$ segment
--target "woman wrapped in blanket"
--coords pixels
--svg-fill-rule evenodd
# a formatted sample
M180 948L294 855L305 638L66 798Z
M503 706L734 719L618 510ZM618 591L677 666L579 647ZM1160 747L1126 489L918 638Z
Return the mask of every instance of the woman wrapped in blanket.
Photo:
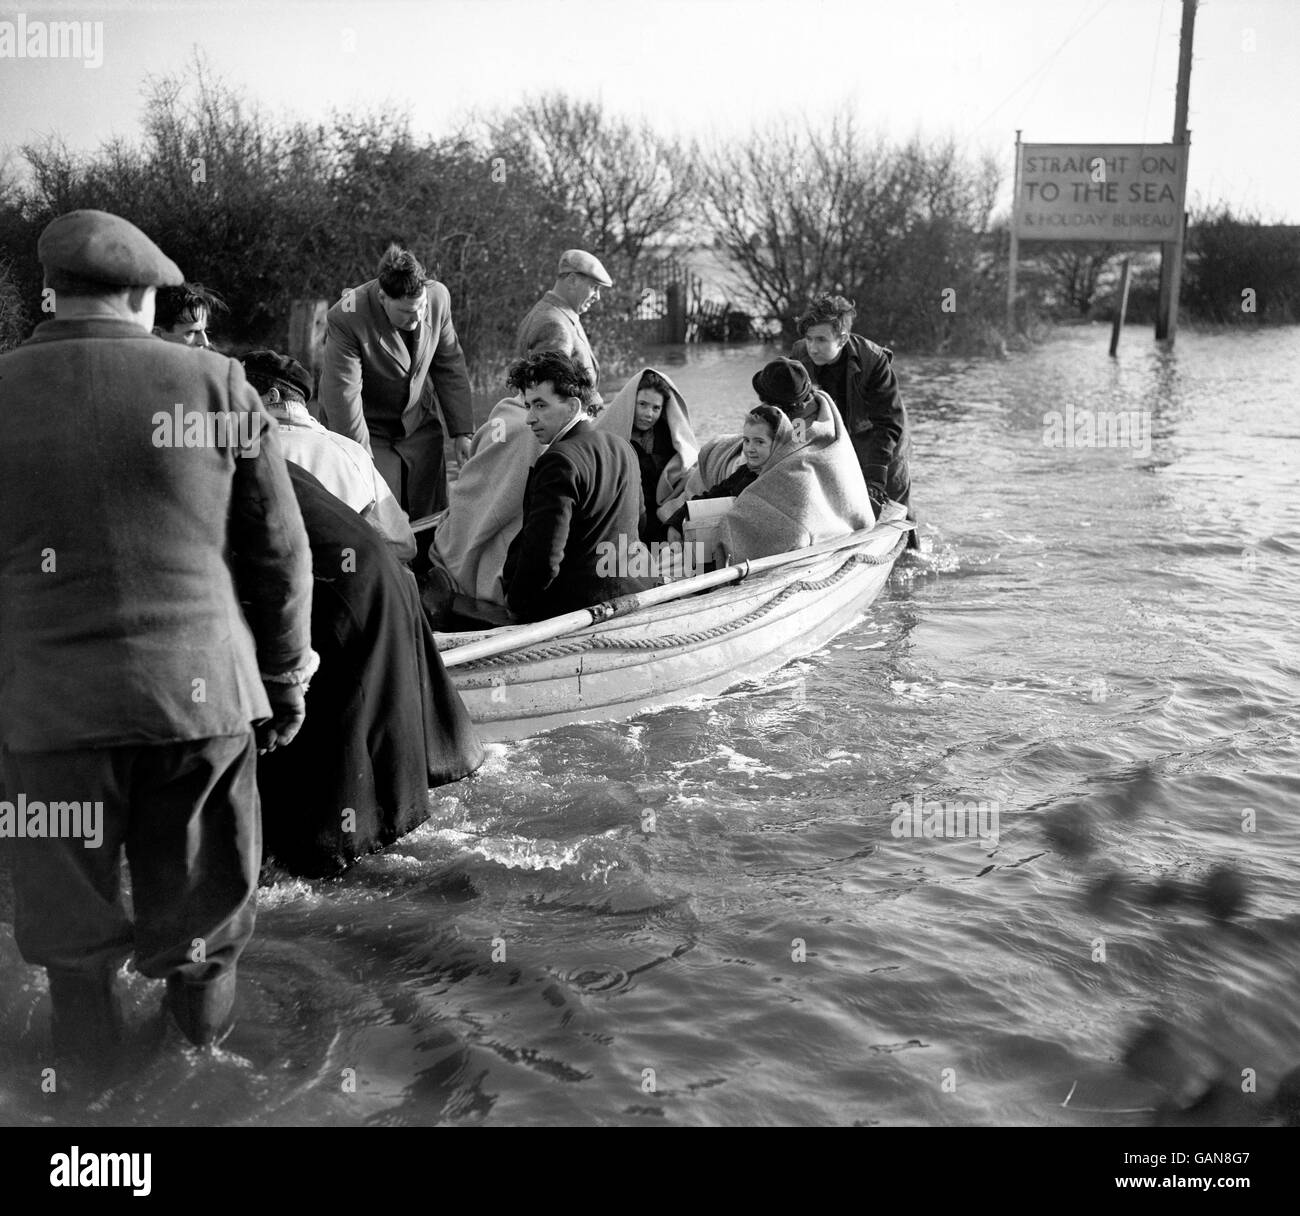
M668 522L686 501L686 477L697 461L698 450L685 399L669 377L648 366L629 379L596 421L598 427L629 439L638 458L646 517L640 538L647 543L665 539Z
M701 493L693 494L688 501L739 496L756 481L777 448L786 445L793 435L793 427L788 418L775 406L760 404L747 414L740 439L741 464L721 480ZM688 515L688 508L684 503L666 524L669 540L680 540L682 527Z
M777 407L790 421L789 437L779 441L767 463L718 526L715 561L731 563L795 550L872 526L876 520L863 476L841 416L829 395L813 387L805 369L799 362L783 357L768 364L753 377L753 386L762 404Z

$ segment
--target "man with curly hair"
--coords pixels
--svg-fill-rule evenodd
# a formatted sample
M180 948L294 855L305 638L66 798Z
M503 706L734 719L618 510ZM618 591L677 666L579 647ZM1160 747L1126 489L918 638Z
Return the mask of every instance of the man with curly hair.
M592 425L603 407L594 400L594 386L587 372L564 354L546 351L513 364L507 382L520 393L527 411L527 424L544 449L529 475L524 497L524 522L507 555L503 577L509 609L523 620L542 620L653 586L654 579L600 573L603 558L638 544L645 507L637 458L628 440Z

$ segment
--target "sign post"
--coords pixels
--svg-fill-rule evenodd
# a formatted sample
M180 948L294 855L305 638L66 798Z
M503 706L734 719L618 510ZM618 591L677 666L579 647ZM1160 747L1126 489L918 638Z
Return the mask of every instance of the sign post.
M1162 287L1162 309L1167 289L1175 300L1185 224L1184 209L1188 144L1023 144L1017 131L1016 178L1011 224L1011 271L1009 275L1008 313L1012 307L1019 240L1080 241L1156 245L1178 251L1165 262L1176 271Z
M1016 331L1015 305L1017 290L1017 271L1019 244L1018 226L1014 221L1014 214L1010 228L1009 266L1006 311L1006 322L1008 334L1012 334ZM1021 155L1021 129L1016 130L1016 142L1013 198L1018 198L1020 193Z
M1161 245L1161 275L1155 337L1173 343L1176 332L1186 225L1186 220L1183 212L1185 191L1185 154L1183 187L1180 191L1180 222L1174 239ZM1197 0L1184 0L1179 48L1179 69L1177 82L1173 142L1186 148L1190 137L1187 126L1194 28Z

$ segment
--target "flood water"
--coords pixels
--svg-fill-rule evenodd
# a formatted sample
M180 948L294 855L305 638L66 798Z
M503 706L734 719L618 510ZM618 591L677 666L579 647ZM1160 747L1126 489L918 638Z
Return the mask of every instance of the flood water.
M146 1041L161 987L131 972L123 978L141 1043L89 1102L41 1094L48 1014L43 973L20 962L9 925L0 923L0 1117L5 1122L212 1124L1145 1124L1156 1103L1253 1070L1259 1106L1300 1058L1300 770L1295 759L1300 685L1296 387L1300 382L1300 331L1181 335L1170 353L1133 327L1115 361L1102 328L1067 331L1006 361L897 357L914 433L914 493L926 551L903 559L866 621L819 654L713 702L495 747L476 778L435 792L432 822L334 883L281 882L264 892L257 933L241 965L241 1024L213 1055ZM762 349L663 351L659 361L685 392L701 438L738 427ZM1161 1018L1181 1045L1163 1090L1124 1071L1120 1056L1136 1029ZM897 835L898 807L978 804L985 835ZM1050 445L1053 410L1085 444L1084 413L1134 411L1097 446ZM1206 900L1206 877L1230 866L1224 898Z

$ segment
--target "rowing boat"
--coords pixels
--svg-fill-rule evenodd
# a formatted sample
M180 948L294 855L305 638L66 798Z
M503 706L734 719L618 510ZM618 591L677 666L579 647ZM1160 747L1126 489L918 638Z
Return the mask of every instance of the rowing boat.
M906 542L907 521L889 521L832 542L731 566L534 625L435 635L443 661L484 741L506 741L534 735L565 725L623 719L651 709L717 695L743 681L759 679L815 651L860 620L883 587Z

